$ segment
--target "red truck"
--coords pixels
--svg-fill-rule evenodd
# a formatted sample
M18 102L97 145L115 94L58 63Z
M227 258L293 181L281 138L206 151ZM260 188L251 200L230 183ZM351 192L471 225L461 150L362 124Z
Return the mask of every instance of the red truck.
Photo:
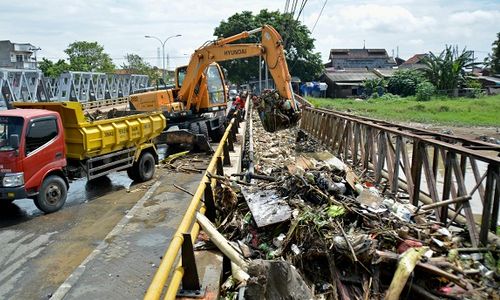
M166 121L161 112L136 114L126 116L95 121L88 121L83 112L81 104L73 102L65 103L18 103L14 105L19 108L0 112L0 201L12 201L18 199L31 198L39 209L47 213L58 211L65 203L70 180L83 177L92 179L120 170L126 170L130 178L139 181L152 179L158 158L152 139L159 135L166 126Z

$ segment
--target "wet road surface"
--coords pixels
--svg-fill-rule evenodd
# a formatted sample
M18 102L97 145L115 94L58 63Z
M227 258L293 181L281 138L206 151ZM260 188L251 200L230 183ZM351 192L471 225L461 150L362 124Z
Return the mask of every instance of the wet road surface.
M130 186L131 192L126 192L132 182L123 171L92 182L80 180L71 184L66 205L59 211L53 214L45 215L36 208L31 200L22 200L9 204L3 204L0 210L0 283L0 299L47 299L51 294L65 279L73 270L102 240L106 235L147 190L148 183Z
M202 174L182 174L176 179L168 174L169 170L159 167L153 180L140 184L135 184L127 176L126 172L119 172L88 182L83 179L71 182L66 204L61 210L52 214L45 215L35 207L32 200L27 199L0 204L0 299L48 299L55 291L96 248L103 243L106 237L134 206L161 177L160 186L171 186L176 181L195 184ZM141 221L147 229L153 227L167 218L171 227L176 228L163 210L156 211L158 199L154 199L146 204L153 206L153 211L149 212ZM160 233L155 244L164 243L154 257L159 257L169 241ZM172 211L181 218L183 212L183 207L177 207ZM171 194L170 199L176 199L175 193L184 193L169 188ZM151 240L140 240L136 241L147 245ZM148 279L144 278L143 284L147 284ZM139 222L134 219L131 224ZM165 189L159 187L158 192Z

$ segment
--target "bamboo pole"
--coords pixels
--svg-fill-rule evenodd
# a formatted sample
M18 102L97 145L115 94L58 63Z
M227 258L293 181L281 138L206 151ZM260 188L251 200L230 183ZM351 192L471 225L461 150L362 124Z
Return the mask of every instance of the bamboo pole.
M427 247L423 247L418 249L414 248L409 249L402 255L395 273L389 288L385 297L385 300L398 300L403 289L404 288L409 277L422 256L428 249Z
M248 271L248 263L230 244L227 240L222 234L218 232L214 225L209 221L207 217L199 213L196 213L196 218L198 222L208 236L209 236L211 240L219 249L222 252L234 263L244 271Z

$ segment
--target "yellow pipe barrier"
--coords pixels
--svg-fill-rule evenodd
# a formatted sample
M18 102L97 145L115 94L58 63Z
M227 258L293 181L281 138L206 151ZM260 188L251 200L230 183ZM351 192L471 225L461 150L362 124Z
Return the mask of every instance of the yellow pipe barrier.
M208 180L207 172L214 174L216 169L217 157L224 158L223 148L234 124L235 120L234 117L229 124L205 172L186 212L168 248L163 257L144 298L146 300L156 300L160 298L168 278L173 265L178 256L181 247L184 240L182 233L187 233L195 218L195 214L199 207L200 214L205 212L205 206L200 207L201 200L206 186L205 183L209 181L213 187L216 180ZM174 271L172 277L165 299L175 299L178 288L184 272L180 257L177 267ZM192 240L195 240L199 231L199 225L195 222L191 231L190 230Z

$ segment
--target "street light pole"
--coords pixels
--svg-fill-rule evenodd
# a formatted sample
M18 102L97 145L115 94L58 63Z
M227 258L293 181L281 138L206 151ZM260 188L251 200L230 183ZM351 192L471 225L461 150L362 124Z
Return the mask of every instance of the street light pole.
M162 46L162 77L166 82L166 75L165 77L166 72L165 67L165 45L168 40L175 37L179 37L183 35L179 34L176 34L178 35L173 35L168 37L163 41L157 37L156 36L146 35L145 34L145 38L151 38L156 40L159 41Z

